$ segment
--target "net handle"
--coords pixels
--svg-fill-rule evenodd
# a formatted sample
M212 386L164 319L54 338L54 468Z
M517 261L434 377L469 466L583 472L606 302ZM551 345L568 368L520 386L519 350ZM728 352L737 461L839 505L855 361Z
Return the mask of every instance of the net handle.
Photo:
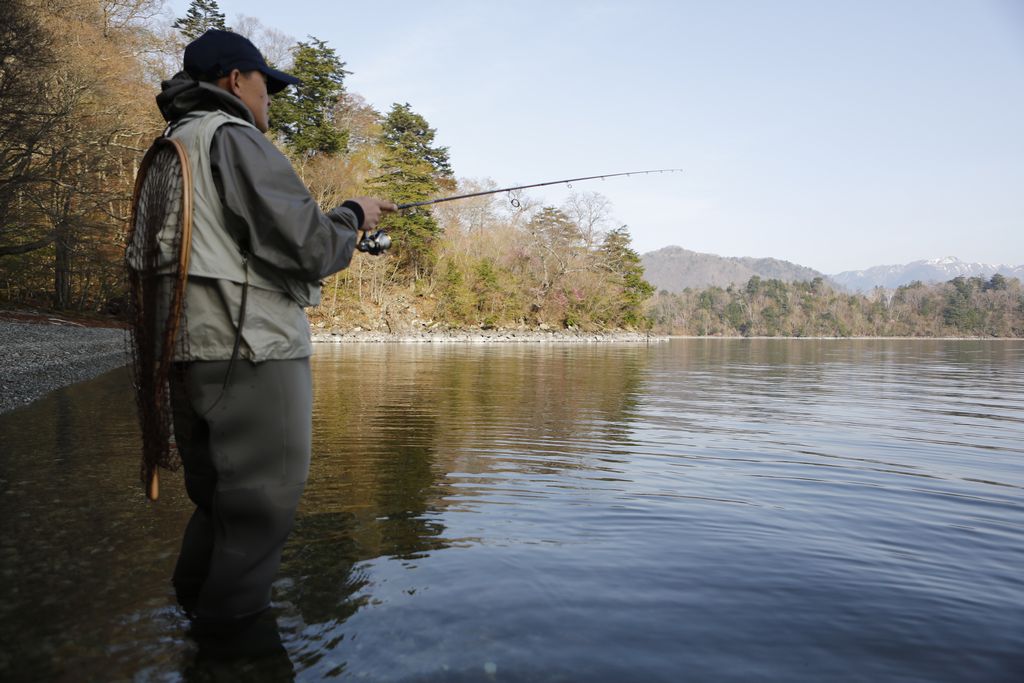
M159 364L156 370L158 375L166 381L173 355L174 341L177 337L187 281L190 256L193 206L191 168L185 147L179 140L165 137L155 139L144 156L137 175L132 199L133 215L127 241L131 243L136 227L135 212L141 192L151 164L160 150L169 147L179 161L182 178L182 192L180 218L181 226L178 260L178 279L172 292L168 314L164 329L164 336ZM147 469L145 487L147 498L152 501L158 500L159 484L158 467L154 465ZM158 411L163 407L157 406Z

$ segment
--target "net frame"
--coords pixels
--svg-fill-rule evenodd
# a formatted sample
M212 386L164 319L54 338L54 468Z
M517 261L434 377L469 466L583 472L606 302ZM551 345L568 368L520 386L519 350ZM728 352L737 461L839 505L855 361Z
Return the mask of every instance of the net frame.
M191 246L192 212L192 173L185 147L179 140L162 136L154 140L141 161L134 188L125 258L128 279L130 324L129 329L134 388L142 437L141 479L147 498L154 502L159 496L159 467L175 471L181 463L172 444L173 428L170 381L176 350L187 351L185 328L185 295Z

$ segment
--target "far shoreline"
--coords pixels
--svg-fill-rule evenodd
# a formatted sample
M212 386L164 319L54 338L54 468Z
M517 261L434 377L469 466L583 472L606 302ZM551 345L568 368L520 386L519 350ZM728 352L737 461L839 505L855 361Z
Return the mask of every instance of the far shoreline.
M555 343L587 344L594 343L653 343L668 342L669 336L630 331L616 331L588 332L572 330L508 330L450 329L403 333L384 332L367 330L332 330L314 329L311 336L312 343L321 345L359 343L447 344L471 343L486 344L522 344Z
M586 331L577 329L531 328L450 328L442 327L404 332L395 332L357 327L348 329L320 328L311 322L311 341L316 344L362 343L520 343L555 342L591 343L606 342L664 342L672 339L697 340L874 340L1013 341L1024 337L966 336L831 336L753 335L685 335L627 330ZM45 325L126 330L127 322L119 318L94 314L79 314L28 308L0 309L0 321Z
M666 339L701 340L789 340L798 341L803 340L836 341L871 340L916 341L930 340L939 341L1012 341L1024 339L1024 337L963 336L781 336L731 336L709 335L704 336L692 335L666 335Z
M128 364L125 323L115 318L40 311L0 310L0 381L5 390L0 398L0 415L28 404L54 390L90 379L104 372ZM633 331L595 331L540 329L438 329L399 333L359 329L329 330L313 325L311 339L318 350L341 344L466 345L487 345L580 346L607 344L649 345L667 343L674 339L706 343L733 343L772 340L825 342L876 341L1018 342L1022 337L766 337L662 335Z
M408 334L360 330L356 331L314 331L310 338L313 344L326 345L372 343L413 344L525 344L548 343L586 344L593 343L662 343L674 340L701 341L764 341L769 340L800 341L1012 341L1024 339L1020 337L942 336L760 336L679 335L632 332L602 332L530 331L502 332L490 334L472 330L447 330L442 333L422 333Z

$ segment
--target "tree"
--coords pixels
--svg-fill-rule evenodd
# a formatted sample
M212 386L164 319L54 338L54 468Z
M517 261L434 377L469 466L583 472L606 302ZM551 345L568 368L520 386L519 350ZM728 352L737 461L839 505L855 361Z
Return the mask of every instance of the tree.
M655 288L643 278L644 272L640 256L631 246L631 240L627 226L624 225L607 233L601 245L600 249L605 265L615 276L622 291L619 297L619 320L629 326L644 325L643 304L654 292Z
M340 129L345 131L347 136L347 152L350 156L354 152L375 146L381 134L381 124L382 118L379 112L366 102L362 95L345 91L334 108L332 116L335 123Z
M762 283L757 294L752 296L740 288L728 289L724 308L718 305L716 288L695 292L688 290L680 294L658 293L651 307L652 320L660 331L690 334L794 335L853 336L915 336L966 335L1016 337L1024 335L1024 310L1020 280L1009 278L998 280L1003 288L984 287L987 283L981 278L961 278L943 284L927 285L917 282L897 288L886 307L877 290L870 295L847 295L813 282L786 283L772 278ZM754 310L754 317L744 313L748 306Z
M189 41L194 40L210 29L231 30L225 23L225 15L220 9L216 0L191 0L189 7L184 17L177 18L172 27L178 29Z
M448 321L457 324L468 323L471 315L473 296L466 283L464 274L456 263L449 262L444 272L440 301L437 312L444 316Z
M977 294L984 287L984 282L979 278L966 278L960 275L949 282L950 287L942 313L945 324L954 328L959 334L975 334L982 332L984 314L980 307Z
M572 249L584 246L584 236L579 226L566 212L559 208L549 206L541 209L528 223L527 229L533 239L553 251L565 253Z
M51 244L54 238L49 232L40 232L31 217L33 207L29 199L35 186L49 177L49 170L36 153L40 145L70 113L49 106L50 90L38 88L58 62L52 41L33 5L25 0L13 0L11 6L0 14L0 101L4 102L0 110L0 256L28 253Z
M114 294L120 280L121 228L127 215L133 176L143 143L159 126L140 62L132 57L140 53L141 22L151 16L154 3L147 0L47 0L16 0L17 4L3 15L4 51L12 50L0 69L0 93L4 94L0 130L0 276L10 297L38 304L48 289L54 308L92 308ZM21 36L30 42L26 52Z
M588 248L596 246L604 225L608 222L611 209L611 203L607 197L596 192L578 193L573 191L566 201L564 209L576 224Z
M336 112L344 94L344 78L348 73L336 52L323 41L311 36L309 42L299 42L294 49L291 73L301 79L300 83L274 96L270 110L271 128L282 135L291 150L297 155L334 154L347 151L348 134L337 123Z
M242 14L238 14L232 30L248 39L259 49L261 54L271 67L288 71L290 67L291 52L296 41L293 37L281 31L265 25L258 18Z
M758 293L761 289L762 281L760 277L754 274L748 281L746 285L745 290L748 295L754 295Z
M539 282L539 298L543 299L553 287L576 267L581 267L579 256L583 250L583 235L578 226L564 211L555 207L549 206L541 209L525 227L530 238L529 245L534 254Z
M400 104L395 103L383 122L380 139L384 152L382 163L383 171L368 183L379 194L398 203L407 203L427 200L437 195L442 187L452 185L448 148L434 145L435 129L431 128L423 116L413 111L408 103ZM387 216L381 226L388 228L394 238L396 255L405 271L416 279L432 270L436 256L435 241L441 229L427 208L418 208Z
M1003 275L999 273L995 273L991 277L989 281L984 285L983 289L987 291L991 290L1004 291L1009 288L1008 279Z
M417 160L424 162L430 166L435 176L450 179L452 175L449 158L449 151L447 147L434 146L436 130L430 127L423 116L414 112L408 102L401 105L395 103L388 115L380 138L388 151L400 151Z

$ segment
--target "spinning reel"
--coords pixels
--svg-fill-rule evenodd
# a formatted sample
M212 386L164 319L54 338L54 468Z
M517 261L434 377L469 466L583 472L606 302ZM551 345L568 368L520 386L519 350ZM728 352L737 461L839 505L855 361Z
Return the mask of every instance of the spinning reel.
M392 239L382 230L378 230L372 233L366 232L361 239L357 242L356 247L359 251L367 253L374 256L382 254L392 246Z

